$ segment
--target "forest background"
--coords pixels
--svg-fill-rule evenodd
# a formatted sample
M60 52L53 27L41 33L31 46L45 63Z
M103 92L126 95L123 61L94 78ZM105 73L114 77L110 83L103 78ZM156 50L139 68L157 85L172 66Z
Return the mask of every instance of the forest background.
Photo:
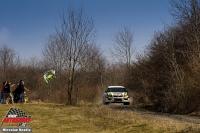
M156 31L149 44L143 52L138 52L134 46L134 30L126 26L122 28L113 35L113 45L108 54L112 55L112 59L105 54L96 43L96 39L98 35L95 27L95 23L93 18L85 14L83 5L76 9L69 5L68 10L60 15L61 22L60 26L55 27L55 32L51 34L44 39L44 45L41 58L33 57L29 59L22 60L19 55L13 48L5 44L0 44L0 81L10 81L17 84L21 79L25 79L25 86L31 91L27 93L29 100L36 100L39 98L44 101L63 103L70 105L74 105L86 102L101 103L103 93L107 86L112 85L124 85L129 91L130 96L134 105L141 105L150 107L156 111L180 113L184 114L200 110L199 106L200 98L200 16L200 0L170 0L171 7L169 13L174 17L172 24L165 24L165 28L161 31ZM47 84L43 79L42 72L51 68L56 68L56 78Z

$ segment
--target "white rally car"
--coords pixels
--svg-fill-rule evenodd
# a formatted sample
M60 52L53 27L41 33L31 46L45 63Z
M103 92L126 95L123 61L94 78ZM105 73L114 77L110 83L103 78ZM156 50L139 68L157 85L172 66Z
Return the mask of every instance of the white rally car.
M103 97L103 102L104 104L115 103L123 103L125 105L129 105L130 103L130 99L128 95L128 91L124 88L126 87L120 86L108 86L108 87L105 91Z

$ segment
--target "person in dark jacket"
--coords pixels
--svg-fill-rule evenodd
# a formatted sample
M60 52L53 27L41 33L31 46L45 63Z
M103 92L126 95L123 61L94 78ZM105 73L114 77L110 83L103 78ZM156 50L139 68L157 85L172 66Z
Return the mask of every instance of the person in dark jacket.
M15 102L18 102L20 100L21 103L24 103L24 93L25 89L26 91L30 91L24 86L24 81L22 80L20 80L20 82L18 86L15 91L15 92L17 95L16 99L15 97Z
M2 86L1 93L1 103L4 104L5 104L5 100L4 89L7 83L7 81L4 81Z

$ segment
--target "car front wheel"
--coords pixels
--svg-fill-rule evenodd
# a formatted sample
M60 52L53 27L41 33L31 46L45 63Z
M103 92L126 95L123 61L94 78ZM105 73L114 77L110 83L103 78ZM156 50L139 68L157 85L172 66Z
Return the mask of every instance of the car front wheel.
M124 105L130 105L130 102L125 102Z
M104 105L108 105L110 103L108 102L104 102Z

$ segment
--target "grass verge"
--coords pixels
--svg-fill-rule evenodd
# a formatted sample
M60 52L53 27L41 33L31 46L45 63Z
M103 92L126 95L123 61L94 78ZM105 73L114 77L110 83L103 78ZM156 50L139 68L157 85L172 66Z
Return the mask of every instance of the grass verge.
M138 114L133 110L118 110L114 109L110 106L98 105L72 106L68 106L59 104L43 103L38 103L34 104L20 104L0 105L0 118L3 119L11 107L20 109L26 112L26 115L31 115L32 119L30 123L27 124L27 127L32 127L34 133L70 133L74 132L79 133L92 133L96 132L105 133L115 133L119 132L134 133L164 133L162 132L171 133L179 133L196 132L200 132L200 126L195 124L187 123L178 123L174 121L164 120L156 118L155 119L144 117ZM8 123L4 123L1 127L10 127L17 126L17 124Z

